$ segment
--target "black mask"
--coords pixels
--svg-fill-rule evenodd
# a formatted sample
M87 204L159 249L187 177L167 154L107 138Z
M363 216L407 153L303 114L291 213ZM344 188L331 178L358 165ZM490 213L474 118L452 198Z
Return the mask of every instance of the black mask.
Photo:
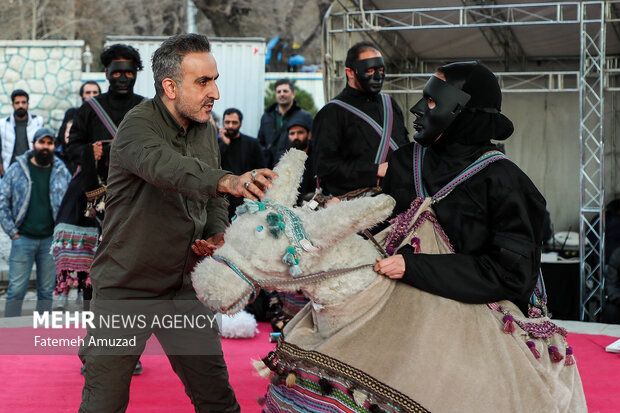
M51 164L53 160L53 153L51 152L47 149L42 149L40 150L34 149L34 157L37 164L37 165L45 167Z
M472 96L455 87L433 75L426 84L423 91L423 98L414 105L409 111L417 116L414 125L416 132L414 136L415 141L424 146L430 146L454 120L463 109ZM427 98L431 98L435 103L435 108L429 109Z
M27 114L27 110L23 108L19 108L14 111L15 118L22 118L26 116Z
M354 72L356 78L360 84L364 92L375 95L381 91L382 85L385 78L385 65L382 57L375 57L356 61L351 66L351 68ZM366 71L370 69L374 69L374 74L367 74Z
M114 94L123 95L132 94L136 79L137 70L135 62L131 61L113 61L107 66L108 79L110 84L109 91ZM119 73L121 76L113 77L114 73ZM127 73L133 73L132 77L127 76Z

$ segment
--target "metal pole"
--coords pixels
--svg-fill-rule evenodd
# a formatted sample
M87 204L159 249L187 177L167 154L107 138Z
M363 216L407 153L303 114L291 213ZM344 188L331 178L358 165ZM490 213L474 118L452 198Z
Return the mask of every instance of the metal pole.
M581 194L580 207L580 319L586 321L596 321L602 309L603 302L604 236L604 146L603 131L604 101L605 39L604 2L600 1L582 2L580 8L580 35L581 43L579 93L580 109L580 190Z
M186 0L186 33L197 33L196 20L197 9L195 5L192 0Z

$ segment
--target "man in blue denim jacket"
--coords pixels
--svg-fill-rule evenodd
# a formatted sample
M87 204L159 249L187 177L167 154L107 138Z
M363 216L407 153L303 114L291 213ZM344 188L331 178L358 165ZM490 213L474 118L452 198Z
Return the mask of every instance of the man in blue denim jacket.
M12 240L9 264L9 283L4 317L21 316L22 302L26 293L33 263L36 262L37 274L37 311L50 310L56 277L54 260L50 252L55 218L71 177L63 162L54 155L54 131L49 128L41 128L34 133L33 149L18 157L8 169L0 184L0 224L5 232Z

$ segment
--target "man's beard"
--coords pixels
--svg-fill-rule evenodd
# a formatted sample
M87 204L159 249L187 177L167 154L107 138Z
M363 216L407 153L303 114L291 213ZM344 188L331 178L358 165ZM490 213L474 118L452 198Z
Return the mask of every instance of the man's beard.
M224 132L224 133L227 138L233 138L237 136L239 132L239 129L234 129L226 128Z
M37 165L42 166L48 166L52 163L53 159L53 153L47 149L37 150L35 148L34 153L34 157L37 164Z
M190 108L183 103L183 99L180 93L178 97L178 101L175 105L175 108L179 115L191 121L202 124L206 123L210 121L210 116L207 116L203 119L198 118L198 116L190 113ZM213 98L209 98L205 101L204 101L199 110L194 113L199 113L206 105L215 103Z
M291 142L291 147L300 150L304 150L308 147L309 141L308 139L307 139L303 141L299 139L296 139Z
M27 114L27 110L22 108L19 108L14 111L15 118L22 118L26 116Z

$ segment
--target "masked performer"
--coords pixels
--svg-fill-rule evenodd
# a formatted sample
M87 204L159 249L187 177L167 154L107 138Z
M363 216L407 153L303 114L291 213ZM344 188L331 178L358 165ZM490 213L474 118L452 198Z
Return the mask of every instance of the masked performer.
M127 112L142 101L143 97L133 93L137 72L143 68L138 51L131 46L116 44L105 49L101 55L101 61L105 68L106 77L109 82L109 92L87 99L77 111L72 125L66 150L66 155L70 161L75 162L79 167L62 202L55 228L53 252L57 268L57 282L56 293L66 300L66 295L70 286L78 284L78 277L84 289L84 308L88 309L89 300L92 295L89 276L90 268L100 233L100 224L104 216L105 204L105 186L107 182L110 145L118 127ZM62 298L59 305L63 305Z
M313 151L315 155L315 170L324 193L339 196L358 189L376 187L384 176L387 169L387 162L393 150L409 142L401 110L396 102L388 95L380 94L385 76L385 64L380 53L372 43L362 42L351 47L347 53L346 66L347 86L337 97L322 108L314 119L312 130Z
M535 287L539 272L545 200L528 177L514 164L497 151L491 139L504 140L514 132L512 122L501 113L501 91L496 78L489 69L477 62L452 63L441 67L424 87L424 96L411 110L416 116L414 142L394 152L383 187L384 191L396 199L395 215L407 211L416 197L433 197L435 214L456 254L438 255L416 254L415 242L388 253L394 255L379 262L376 267L379 273L437 295L468 303L487 303L509 299L527 314L529 300Z

